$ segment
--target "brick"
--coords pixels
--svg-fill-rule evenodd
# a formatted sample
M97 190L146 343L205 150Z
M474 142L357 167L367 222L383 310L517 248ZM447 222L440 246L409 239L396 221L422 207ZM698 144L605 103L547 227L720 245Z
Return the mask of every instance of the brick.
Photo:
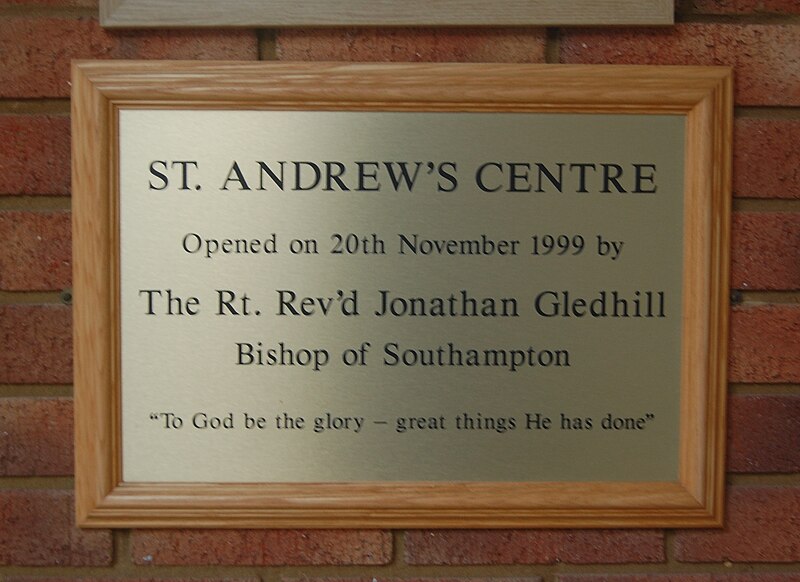
M29 566L110 566L112 559L112 536L109 530L83 530L76 527L74 521L74 500L72 491L27 490L7 490L0 493L0 565Z
M502 28L484 29L470 28L420 29L399 28L395 29L283 29L278 31L276 39L276 52L279 60L300 60L420 62L505 62L540 63L545 61L546 32L542 29L520 29Z
M31 115L0 115L0 194L25 195L68 195L70 190L70 125L69 118L65 116ZM0 77L8 73L0 72Z
M5 576L5 582L261 582L261 578L257 577L239 578L232 578L228 577L222 578L154 578L138 577L130 578L90 577L47 577L25 576Z
M800 472L800 396L784 395L735 396L730 399L729 404L728 456L727 467L730 472L745 473L770 472Z
M697 0L691 1L685 0L685 4L691 5L696 13L703 14L800 14L800 3L795 0Z
M73 471L73 413L72 400L67 398L2 398L0 402L0 476L54 476L71 475Z
M676 532L674 549L676 558L682 562L800 562L800 488L780 487L735 487L729 489L726 505L725 525L723 529L713 530L685 530Z
M71 217L69 212L46 212L0 211L0 239L3 243L0 247L0 290L11 291L54 290L70 287L71 281Z
M299 577L286 576L281 578L281 582L541 582L542 578L538 576L512 577L471 577L412 577L408 578L386 577L365 577L361 578L341 577L311 577L307 576Z
M797 259L797 251L800 247L800 213L754 212L740 212L734 214L732 222L731 279L731 286L736 289L757 290L793 290L800 289L800 263Z
M571 29L563 30L561 40L561 61L565 63L612 64L731 65L735 70L735 101L741 105L800 105L800 25L776 25L687 23L663 28Z
M5 305L0 308L0 383L21 384L72 384L72 328L71 309L65 306L25 305Z
M800 381L800 307L789 305L765 305L763 306L743 306L734 308L731 313L730 330L729 381L743 383L795 383Z
M553 564L560 562L575 564L606 563L640 563L661 562L665 560L663 533L655 530L564 530L560 531L524 530L449 530L427 531L408 531L405 538L406 562L413 565Z
M390 532L369 530L157 530L137 530L132 533L131 552L134 563L144 565L247 565L251 566L302 565L380 565L389 563L392 555L392 541Z
M640 574L616 575L574 574L576 575L559 575L555 577L556 582L713 582L711 574L700 574L696 575L688 574Z
M42 6L60 8L98 8L99 0L0 0L0 7L5 6Z
M736 197L799 199L800 195L800 120L747 118L736 120L734 124L733 173L733 192Z
M556 577L556 582L800 582L800 574L783 574L770 573L766 574L642 574L602 575L588 574L560 575Z
M258 52L255 31L222 29L182 30L133 30L115 31L102 29L94 18L38 18L26 16L11 16L0 20L0 97L14 98L37 97L69 97L69 69L71 59L187 59L252 60L257 58Z

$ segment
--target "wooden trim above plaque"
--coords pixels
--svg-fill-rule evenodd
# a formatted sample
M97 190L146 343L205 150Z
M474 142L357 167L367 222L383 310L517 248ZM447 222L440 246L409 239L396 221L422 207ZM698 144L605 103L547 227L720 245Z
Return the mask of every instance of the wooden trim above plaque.
M298 64L104 61L74 63L72 82L76 489L78 524L88 527L719 527L723 514L732 82L727 68L440 64Z
M568 2L557 0L498 0L493 2L453 0L422 1L410 0L400 3L390 0L295 1L291 0L241 0L234 2L217 2L210 0L174 0L167 3L150 0L100 0L101 23L107 27L158 27L235 26L246 27L321 26L503 26L535 25L544 26L567 25L668 25L674 23L673 0L572 0Z

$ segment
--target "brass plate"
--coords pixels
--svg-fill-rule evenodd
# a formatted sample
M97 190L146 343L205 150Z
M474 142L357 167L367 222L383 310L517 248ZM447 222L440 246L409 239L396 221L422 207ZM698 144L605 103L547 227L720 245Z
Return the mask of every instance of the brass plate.
M182 482L523 481L674 480L678 477L684 118L680 116L576 114L125 110L120 111L120 173L123 479L127 482L167 481Z

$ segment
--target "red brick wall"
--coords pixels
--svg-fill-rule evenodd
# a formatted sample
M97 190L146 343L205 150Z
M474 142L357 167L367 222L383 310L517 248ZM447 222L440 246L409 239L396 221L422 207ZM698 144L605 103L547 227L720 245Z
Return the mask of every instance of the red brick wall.
M800 582L800 2L796 0L678 0L677 26L658 29L497 29L106 31L97 25L95 0L0 0L0 581L188 579L278 582L313 579L424 581L445 580L579 582ZM727 516L724 530L510 531L80 531L73 523L71 311L63 291L70 288L69 63L71 58L140 58L274 60L348 60L702 64L733 65L736 73L736 101L732 287L734 301L730 347L730 413Z

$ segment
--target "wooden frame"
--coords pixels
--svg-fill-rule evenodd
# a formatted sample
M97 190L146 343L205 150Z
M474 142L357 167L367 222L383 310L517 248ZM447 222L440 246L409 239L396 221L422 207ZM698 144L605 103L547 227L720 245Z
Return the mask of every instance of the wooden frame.
M467 26L562 25L668 25L674 22L672 0L614 0L606 3L593 0L539 0L524 2L506 0L487 3L478 1L448 0L433 2L410 0L401 4L390 0L353 0L306 2L287 0L245 0L223 3L206 0L177 0L167 3L150 0L100 0L101 25L108 27L244 26L430 26L453 25Z
M720 526L723 512L730 185L732 83L729 69L698 67L487 65L364 65L167 62L78 62L73 65L73 184L76 480L78 524L90 527L702 527ZM514 483L390 483L232 484L126 483L121 480L119 280L116 140L118 108L141 101L165 107L302 108L333 110L598 112L686 116L684 236L679 477L677 482Z

